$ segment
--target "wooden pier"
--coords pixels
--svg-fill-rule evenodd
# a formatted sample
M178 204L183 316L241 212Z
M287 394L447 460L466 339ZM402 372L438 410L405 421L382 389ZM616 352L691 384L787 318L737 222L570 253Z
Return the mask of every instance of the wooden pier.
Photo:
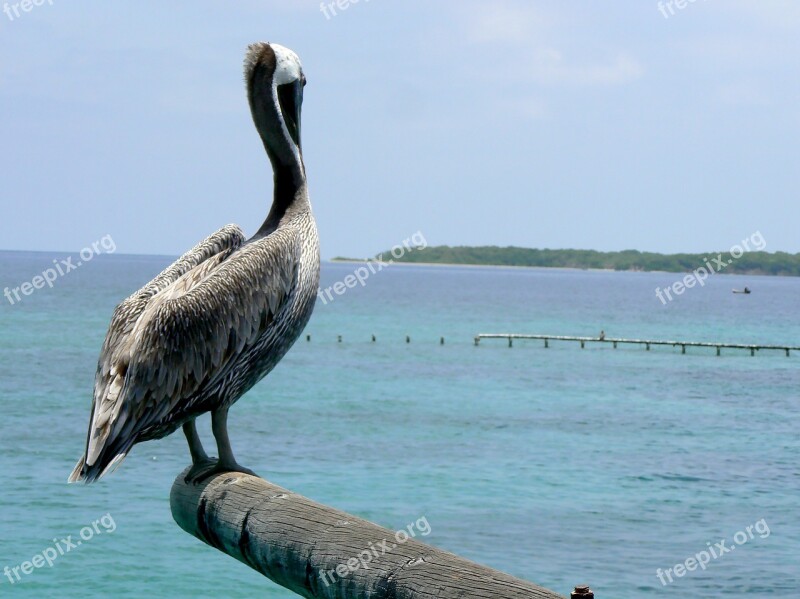
M473 339L476 346L484 339L506 339L509 347L513 347L513 340L541 340L544 344L544 348L548 348L551 341L566 341L579 342L582 349L589 343L604 344L611 344L616 349L619 344L644 345L648 352L652 346L662 346L681 347L681 353L685 355L687 347L715 348L717 357L721 355L721 349L734 349L749 350L752 357L758 351L766 350L784 352L786 357L790 356L790 351L800 351L800 346L792 346L761 344L743 344L716 342L706 342L620 338L602 337L567 336L532 334L491 333L478 335Z

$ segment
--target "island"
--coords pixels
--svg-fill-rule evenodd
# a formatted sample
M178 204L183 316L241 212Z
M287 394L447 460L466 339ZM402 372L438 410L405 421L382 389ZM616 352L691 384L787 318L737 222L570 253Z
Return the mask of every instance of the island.
M707 265L713 266L715 272L730 274L800 276L800 253L754 251L746 252L738 257L732 255L729 250L704 253L663 254L633 250L603 252L592 250L566 249L539 249L510 246L431 246L427 247L396 249L394 254L389 250L366 259L335 257L333 261L374 261L419 264L525 267L539 267L628 271L643 271L690 272Z

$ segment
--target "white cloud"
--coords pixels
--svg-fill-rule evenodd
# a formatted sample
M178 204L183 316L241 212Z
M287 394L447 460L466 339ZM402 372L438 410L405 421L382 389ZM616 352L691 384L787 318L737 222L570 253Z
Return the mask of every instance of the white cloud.
M590 45L575 43L580 37L579 17L556 13L552 6L537 2L522 3L510 0L495 3L471 2L460 4L459 15L463 22L463 28L468 45L479 46L483 55L489 58L489 67L494 74L508 81L516 80L547 85L573 85L582 86L622 84L639 78L644 72L642 65L628 53L617 50L601 50L609 58L599 61L591 54ZM569 23L563 28L561 23Z
M546 26L552 23L552 18L531 6L505 2L489 4L485 2L472 2L461 5L466 7L467 23L466 27L468 39L476 43L524 43L529 41Z
M540 83L547 84L592 85L612 85L624 83L640 78L644 72L642 65L634 58L624 53L619 54L614 58L605 62L592 64L585 64L571 63L565 59L561 52L553 48L549 48L536 53L528 66L527 73L532 79Z

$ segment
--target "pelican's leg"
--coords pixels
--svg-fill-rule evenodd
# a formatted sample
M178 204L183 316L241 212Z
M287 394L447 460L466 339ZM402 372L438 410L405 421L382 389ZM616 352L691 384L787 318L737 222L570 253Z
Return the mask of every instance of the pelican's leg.
M227 471L241 472L257 476L253 471L239 465L235 460L228 435L227 427L228 405L212 412L212 431L216 440L220 457L218 465L220 472Z
M198 464L198 468L193 467L190 472L191 476L187 476L187 483L190 479L195 485L203 480L215 474L226 472L240 472L256 476L255 472L240 465L236 462L230 443L227 430L227 424L228 406L212 411L212 431L216 440L220 458L216 460L211 460L206 464Z
M195 419L192 419L183 424L183 431L187 439L193 464L203 461L207 461L208 457L204 449L200 438L197 432Z
M197 432L195 418L183 424L183 431L186 437L188 443L193 465L185 477L185 482L191 482L195 481L197 476L215 464L217 460L211 460L206 453L204 449L200 438Z

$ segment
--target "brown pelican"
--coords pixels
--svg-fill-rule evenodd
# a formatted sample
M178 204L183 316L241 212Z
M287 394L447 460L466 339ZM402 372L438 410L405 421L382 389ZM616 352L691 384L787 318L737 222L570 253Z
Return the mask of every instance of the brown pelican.
M316 226L310 207L300 139L300 117L305 77L297 54L277 44L259 43L249 46L245 61L245 77L251 113L274 170L274 200L264 223L253 237L247 241L238 225L228 225L205 239L115 309L99 358L85 451L68 480L93 482L120 464L135 443L164 437L182 426L187 439L193 464L186 480L197 482L214 473L226 471L252 472L236 464L228 437L227 416L230 406L275 367L301 333L312 313L319 282L319 245ZM208 458L198 436L194 419L205 412L211 412L212 428L218 447L219 460Z

